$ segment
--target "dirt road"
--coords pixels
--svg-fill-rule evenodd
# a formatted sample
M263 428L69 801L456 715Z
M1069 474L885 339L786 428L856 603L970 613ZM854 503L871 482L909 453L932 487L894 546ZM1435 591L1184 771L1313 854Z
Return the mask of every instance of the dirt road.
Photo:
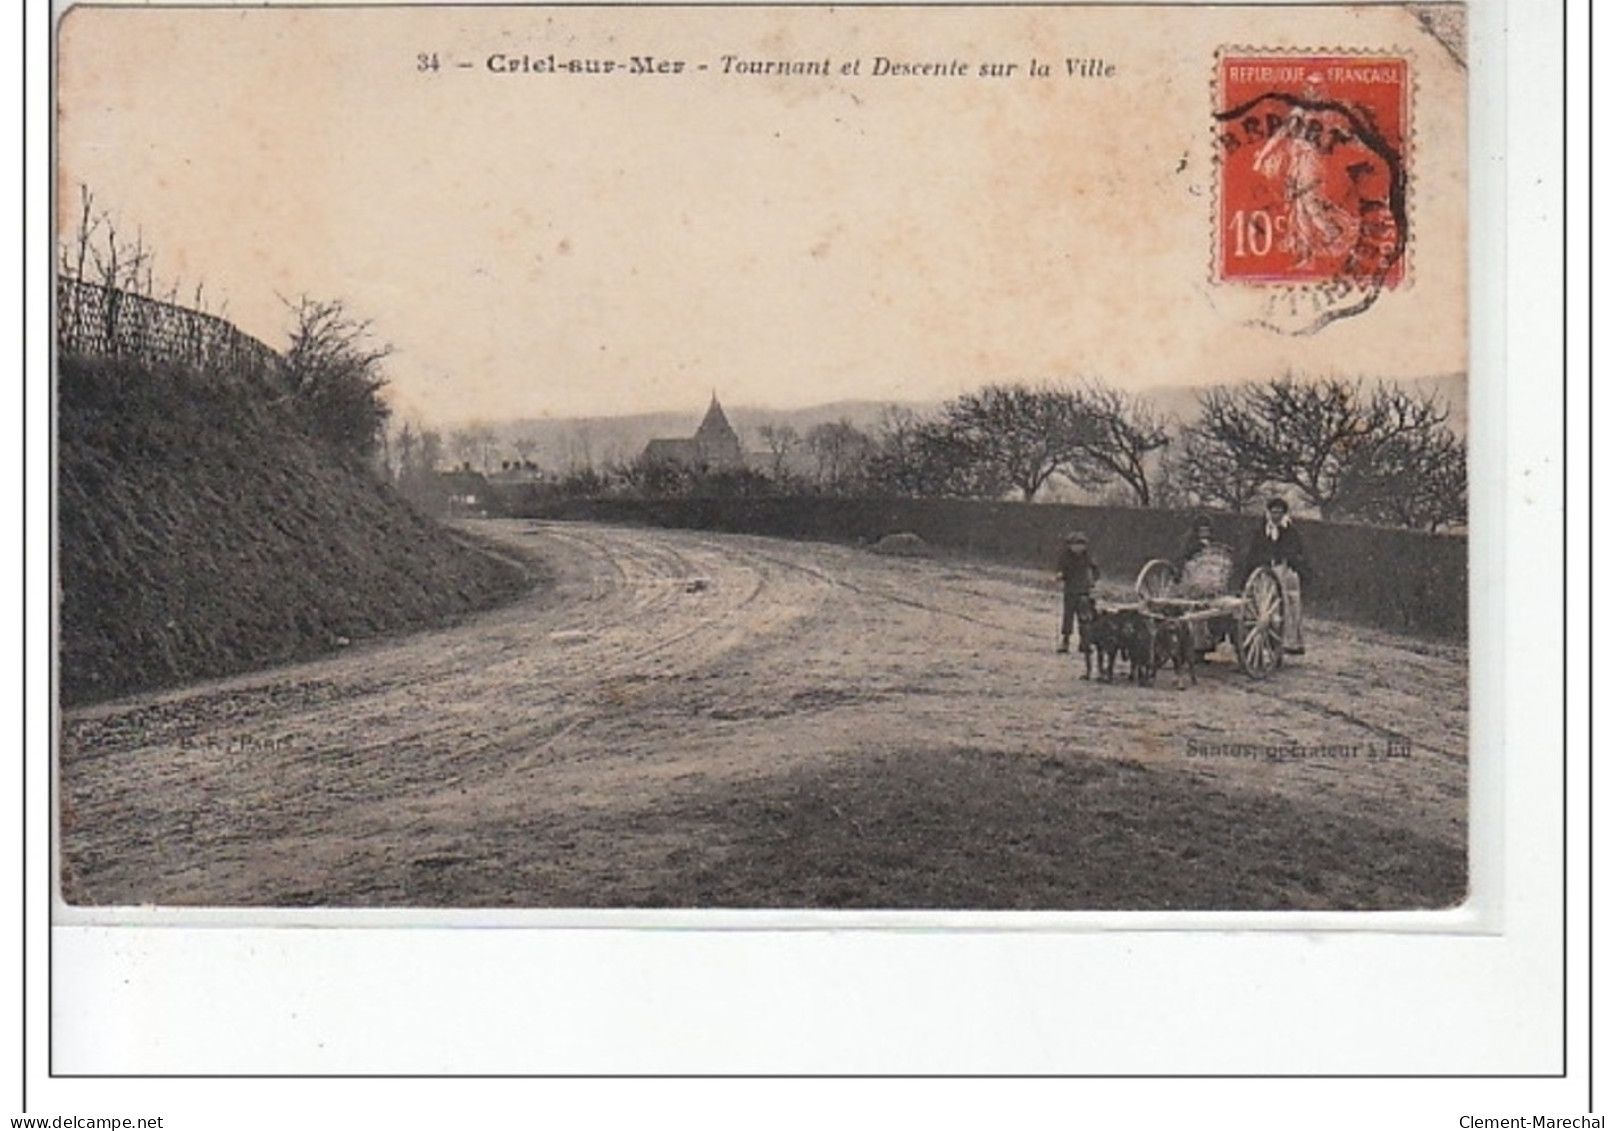
M1313 621L1307 656L1260 683L1221 657L1181 692L1165 674L1151 687L1080 682L1081 657L1053 654L1060 599L1050 576L984 564L890 558L853 548L697 533L511 521L480 523L475 530L543 563L555 582L518 603L451 629L359 645L331 659L65 713L60 764L64 894L86 904L415 906L1428 907L1462 899L1465 873L1467 672L1463 649ZM1336 747L1334 755L1280 761L1232 752L1231 747ZM1396 735L1409 740L1408 757L1378 757Z

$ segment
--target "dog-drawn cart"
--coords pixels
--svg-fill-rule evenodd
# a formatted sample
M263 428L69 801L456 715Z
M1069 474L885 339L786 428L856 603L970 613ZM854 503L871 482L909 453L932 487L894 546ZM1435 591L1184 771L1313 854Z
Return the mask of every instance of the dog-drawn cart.
M1152 559L1141 569L1135 584L1139 611L1154 620L1175 617L1188 626L1194 650L1203 656L1214 650L1222 640L1230 641L1242 670L1254 678L1265 678L1282 665L1284 657L1285 595L1279 575L1267 566L1258 567L1239 588L1236 581L1236 557L1230 546L1212 542L1184 564L1180 577L1170 561Z

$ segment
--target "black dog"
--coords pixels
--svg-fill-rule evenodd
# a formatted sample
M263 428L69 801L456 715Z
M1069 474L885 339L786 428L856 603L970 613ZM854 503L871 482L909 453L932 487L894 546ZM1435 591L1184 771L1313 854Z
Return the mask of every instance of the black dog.
M1079 649L1084 659L1084 680L1092 679L1093 654L1094 650L1093 625L1099 615L1095 601L1091 595L1081 595L1076 598L1076 607L1075 611L1079 637Z
M1155 671L1154 633L1149 618L1135 610L1124 610L1117 614L1120 649L1129 660L1129 679L1142 686L1152 682Z
M1190 681L1197 684L1195 665L1197 655L1188 623L1178 618L1166 618L1156 627L1154 642L1154 662L1162 669L1170 662L1174 670L1176 688L1181 690L1183 686L1183 671L1187 669Z
M1108 683L1114 679L1115 660L1123 645L1119 615L1113 612L1098 612L1092 621L1084 627L1084 655L1087 660L1089 647L1097 657L1099 679ZM1083 679L1091 678L1086 671Z

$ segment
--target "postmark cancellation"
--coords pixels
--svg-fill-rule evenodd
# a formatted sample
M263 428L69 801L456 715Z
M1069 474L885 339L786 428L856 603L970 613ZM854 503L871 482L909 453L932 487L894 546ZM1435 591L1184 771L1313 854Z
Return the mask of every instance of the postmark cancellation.
M1410 242L1409 205L1410 59L1398 53L1268 51L1240 48L1218 52L1213 115L1215 202L1213 212L1212 283L1249 291L1256 304L1251 320L1288 334L1314 334L1338 319L1367 312L1384 291L1408 285Z

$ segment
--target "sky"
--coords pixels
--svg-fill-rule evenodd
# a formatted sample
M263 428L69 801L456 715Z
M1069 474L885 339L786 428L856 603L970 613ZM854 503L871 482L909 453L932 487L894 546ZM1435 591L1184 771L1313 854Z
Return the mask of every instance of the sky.
M244 330L279 346L290 324L284 298L340 299L392 348L389 394L400 416L432 424L702 409L714 391L729 405L797 407L845 399L939 400L990 381L1102 380L1134 390L1261 378L1282 372L1411 379L1467 370L1464 70L1401 9L435 9L74 9L58 39L58 199L62 230L72 229L80 186L156 253L156 289L203 294ZM1339 44L1403 52L1415 79L1408 163L1413 175L1408 277L1363 314L1301 336L1272 328L1277 291L1213 279L1215 151L1211 114L1217 48L1254 43L1264 50ZM546 74L547 60L626 60L636 55L684 65L677 73ZM965 65L966 75L875 75L877 59ZM830 75L741 74L739 63L822 61ZM1110 76L1069 76L1065 59L1101 60ZM1013 63L1014 74L982 76L981 63ZM1027 74L1032 58L1051 64L1047 78Z

